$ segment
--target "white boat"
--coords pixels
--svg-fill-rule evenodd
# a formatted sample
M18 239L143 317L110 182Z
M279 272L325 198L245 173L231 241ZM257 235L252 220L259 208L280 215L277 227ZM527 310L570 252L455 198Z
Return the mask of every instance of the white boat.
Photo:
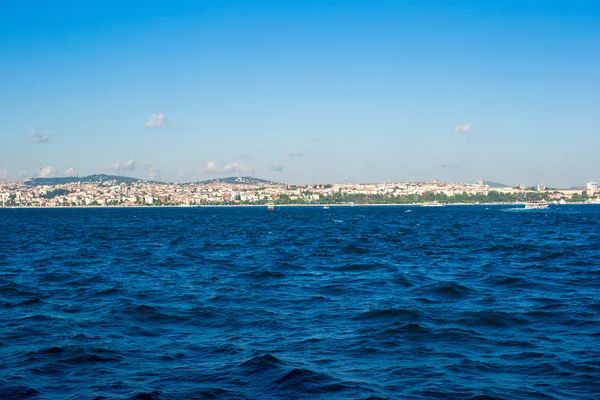
M324 205L323 209L329 209L329 206L328 205Z
M440 203L437 201L433 201L431 202L426 202L422 204L422 206L427 207L442 207L446 204Z
M267 204L268 211L269 210L275 210L275 204L271 203Z
M526 203L525 205L525 209L546 209L550 206L548 204L545 200L541 200L539 201L531 201Z

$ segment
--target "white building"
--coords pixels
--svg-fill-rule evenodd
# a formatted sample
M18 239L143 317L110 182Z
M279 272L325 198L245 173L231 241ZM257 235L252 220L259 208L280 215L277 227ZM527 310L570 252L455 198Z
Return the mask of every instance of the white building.
M593 196L597 190L597 182L593 181L587 183L587 192L588 196Z

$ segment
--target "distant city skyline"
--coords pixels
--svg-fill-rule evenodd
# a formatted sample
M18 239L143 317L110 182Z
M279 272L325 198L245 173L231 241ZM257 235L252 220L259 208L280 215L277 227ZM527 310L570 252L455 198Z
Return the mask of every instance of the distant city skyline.
M598 116L600 103L600 3L592 1L551 2L538 0L472 1L294 1L239 1L166 3L152 0L120 2L31 1L26 3L10 0L0 3L0 38L3 122L0 128L0 180L108 173L177 183L240 175L299 184L346 182L420 181L477 182L477 177L509 185L520 184L565 188L600 180Z

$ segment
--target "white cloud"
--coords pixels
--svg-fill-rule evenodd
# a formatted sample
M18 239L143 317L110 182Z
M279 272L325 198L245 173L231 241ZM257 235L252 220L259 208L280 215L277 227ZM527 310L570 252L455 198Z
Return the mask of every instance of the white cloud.
M463 133L467 133L473 130L475 125L468 123L465 124L459 124L455 127L455 131L458 132Z
M153 113L145 124L146 128L158 128L166 126L169 122L169 120L164 114L160 113L159 114Z
M298 150L294 150L289 153L289 157L294 158L298 158L303 156L304 154L304 153Z
M49 174L53 172L53 168L51 166L48 166L40 168L40 177L44 178L48 176Z
M75 169L71 167L72 168L69 168L64 171L64 175L68 177L73 177L75 174Z
M214 161L209 161L206 165L206 166L200 169L201 174L202 173L209 174L214 174L218 172L219 170L218 164Z
M252 167L238 160L230 163L221 168L219 166L215 161L209 161L204 167L200 168L199 172L206 175L207 174L228 173L235 172L239 173L244 172L249 172L253 170Z
M239 161L235 161L233 162L228 164L223 168L223 172L231 172L235 171L240 172L248 172L252 170L249 166L246 165Z

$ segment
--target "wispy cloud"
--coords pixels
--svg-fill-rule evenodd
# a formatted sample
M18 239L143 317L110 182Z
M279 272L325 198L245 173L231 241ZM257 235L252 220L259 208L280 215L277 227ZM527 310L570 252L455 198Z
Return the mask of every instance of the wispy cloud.
M294 158L298 158L303 156L305 154L301 151L297 150L294 150L289 153L289 157Z
M455 128L455 132L463 133L467 133L472 131L474 129L474 125L469 123L464 123L466 124L458 124Z
M146 168L148 176L148 177L150 180L154 180L157 176L161 174L161 171L154 165L147 165Z
M41 168L40 169L40 177L44 178L48 176L49 174L53 172L53 168L50 166L46 166Z
M451 170L455 170L459 168L460 168L460 166L455 164L449 164L443 163L438 165L438 168L441 168Z
M252 168L245 164L240 161L235 161L233 162L228 164L223 168L223 172L233 172L235 171L240 173L241 172L248 172L252 170Z
M214 174L218 172L219 172L219 168L218 164L214 161L209 161L204 167L200 168L200 173L205 174Z
M247 164L239 160L237 160L232 162L225 165L224 167L220 168L216 161L209 161L204 167L200 168L199 173L206 175L212 175L220 173L230 173L235 172L239 173L246 172L250 172L254 169Z
M110 169L117 171L134 171L136 168L136 163L135 159L131 158L124 162L119 161L115 161L110 167Z
M272 171L277 172L281 172L286 168L282 165L270 165L269 170Z
M69 168L64 171L64 175L68 177L73 177L75 174L75 169L71 167L72 168Z
M32 134L34 143L41 143L45 144L46 142L47 144L50 139L51 135L49 132L37 132L34 128L31 133Z
M164 114L160 113L153 113L145 124L146 128L158 128L166 126L169 122L169 120Z

